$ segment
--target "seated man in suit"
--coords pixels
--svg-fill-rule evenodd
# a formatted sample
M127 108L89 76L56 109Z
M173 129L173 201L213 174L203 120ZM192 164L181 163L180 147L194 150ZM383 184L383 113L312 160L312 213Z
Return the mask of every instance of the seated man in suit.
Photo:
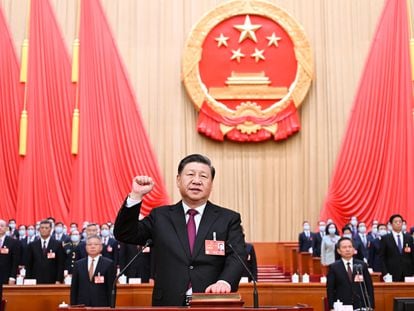
M183 200L176 204L152 209L150 215L139 221L142 198L153 189L154 183L151 177L145 176L138 176L133 179L131 192L119 212L116 220L114 233L117 240L125 243L143 245L149 239L153 239L154 284L152 304L159 306L185 306L193 292L220 293L226 293L237 291L243 270L239 259L246 257L244 237L242 232L240 214L216 205L208 201L212 189L215 170L208 158L198 154L193 154L182 159L178 167L176 183ZM225 247L224 251L219 250L221 245Z
M116 269L112 260L101 256L102 248L102 242L100 236L88 236L86 242L86 250L88 257L80 259L76 262L73 270L70 297L71 305L77 305L81 304L86 306L97 307L111 306L111 292L113 283L115 279Z
M341 301L344 305L353 305L353 309L362 308L375 308L374 301L374 294L371 276L368 271L368 267L364 261L353 258L354 252L353 241L347 237L342 237L338 242L337 246L337 251L341 258L333 263L330 267L327 277L327 292L329 308L333 311L333 305L337 300Z

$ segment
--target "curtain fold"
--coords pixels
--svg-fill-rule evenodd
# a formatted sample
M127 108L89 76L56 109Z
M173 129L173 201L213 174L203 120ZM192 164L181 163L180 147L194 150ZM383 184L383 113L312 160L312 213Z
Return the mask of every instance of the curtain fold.
M409 49L409 26L406 1L388 0L385 5L377 28L360 82L359 88L355 97L351 114L325 202L321 215L323 219L332 218L337 224L342 225L348 221L351 216L357 216L359 220L368 221L375 219L386 222L391 214L400 213L410 224L414 224L414 170L413 93L411 77L411 67Z
M0 185L0 208L1 214L0 218L7 220L16 217L17 186L18 182L18 165L19 161L18 150L18 141L19 113L22 107L24 90L23 85L19 83L19 73L20 71L12 40L1 5L0 6L0 83Z
M27 155L21 158L19 169L19 176L16 215L19 223L32 223L37 220L50 216L54 217L58 220L68 221L69 200L71 183L71 168L73 159L70 153L71 125L71 113L73 109L75 90L70 81L70 64L68 54L52 9L48 0L31 0L30 13L29 42L27 84L27 95L26 99L28 118Z
M149 175L155 180L154 190L144 198L142 213L146 214L154 207L168 203L169 200L157 162L157 158L151 147L150 142L143 124L134 94L107 21L99 1L95 0L81 1L80 45L79 92L80 126L79 141L79 151L74 166L72 185L70 220L75 221L91 220L102 223L109 220L113 220L122 202L130 190L132 179L135 175Z

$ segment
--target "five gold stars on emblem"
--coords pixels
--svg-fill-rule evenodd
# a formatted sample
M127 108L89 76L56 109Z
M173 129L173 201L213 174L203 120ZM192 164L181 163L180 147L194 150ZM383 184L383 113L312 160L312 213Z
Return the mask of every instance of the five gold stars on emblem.
M258 42L255 32L263 25L256 24L252 24L249 15L246 15L245 19L244 24L240 25L234 25L233 27L240 31L240 35L238 43L241 43L245 40L249 39L256 43ZM271 36L265 37L268 41L268 47L275 46L276 48L279 47L279 41L282 39L276 35L274 31ZM254 58L256 63L261 60L265 61L264 50L260 50L255 47L255 51L249 56ZM221 33L217 38L216 36L215 41L217 41L217 47L223 46L228 47L228 42L227 42L230 38ZM242 53L241 48L236 50L232 50L231 60L236 60L239 64L241 59L245 57L245 54Z

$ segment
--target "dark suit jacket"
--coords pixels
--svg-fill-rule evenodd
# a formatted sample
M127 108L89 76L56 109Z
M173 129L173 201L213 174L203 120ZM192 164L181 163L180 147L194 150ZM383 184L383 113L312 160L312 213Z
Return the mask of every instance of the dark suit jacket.
M254 247L252 243L246 243L246 251L247 255L246 260L246 264L253 276L255 280L256 282L257 280L257 271L258 273L257 264L257 260ZM249 273L245 270L244 269L242 276L244 277L248 277L249 282L252 282L252 278Z
M148 283L151 275L151 252L146 253L142 253L139 255L125 272L125 275L129 278L141 278L141 282ZM119 262L121 271L143 247L135 245L130 244L120 243Z
M153 241L154 273L154 286L152 300L153 306L182 306L185 299L185 294L191 281L193 292L204 292L208 286L220 280L224 280L231 284L231 291L237 291L243 268L238 259L230 247L226 246L225 256L205 255L205 240L213 240L213 235L215 231L217 240L221 240L231 244L241 258L245 258L245 244L241 226L240 214L207 202L198 230L192 255L190 251L182 201L174 205L154 208L148 216L138 222L140 204L129 208L123 206L119 212L115 224L114 233L117 240L125 243L143 245L150 237Z
M54 284L56 281L63 282L63 272L65 256L62 245L62 243L51 238L49 241L47 248L47 253L51 252L55 254L55 258L48 258L48 256L43 254L41 243L41 238L29 244L28 248L27 259L27 278L35 278L38 284Z
M381 238L382 237L379 237L375 239L370 243L369 252L369 266L372 267L373 271L378 272L382 272L382 264L383 266L382 260L380 256Z
M413 240L411 236L402 233L403 239L403 250L402 254L399 252L398 247L391 232L390 233L382 237L381 241L380 256L383 262L382 271L383 275L388 273L392 275L393 281L397 281L399 282L404 281L404 277L413 275L414 260L413 251L414 253L413 244ZM410 249L410 253L404 250L407 245Z
M367 259L368 261L369 255L369 246L370 242L367 235L366 236L367 242L366 247L364 244L359 234L357 234L354 238L354 242L357 242L360 246L362 253L362 257Z
M104 245L103 243L102 256L103 256L112 260L113 262L114 260L115 265L118 265L119 257L119 247L118 242L114 239L109 237L107 245Z
M314 233L310 232L309 233L309 237L306 236L305 232L301 232L298 237L299 247L299 252L308 252L309 250L313 245Z
M333 305L338 299L345 305L352 305L356 308L361 308L365 307L361 287L364 288L363 284L354 281L356 273L357 272L353 271L353 281L351 282L349 278L344 264L342 260L338 260L330 265L327 277L327 292L329 307L329 309L333 309ZM362 265L362 272L372 308L375 308L374 301L374 295L372 281L370 274L369 274L367 265L362 261L357 259L353 259L354 266L358 264Z
M88 265L88 257L80 259L76 262L73 270L71 287L70 298L71 305L77 305L82 304L86 306L97 307L110 306L111 300L111 292L113 283L115 279L116 270L113 261L107 258L100 256L95 269L93 281L89 280ZM95 277L99 275L104 277L104 283L95 283Z
M15 278L17 273L18 266L20 262L20 257L21 251L20 242L17 240L8 236L4 237L3 248L8 250L3 250L4 254L0 254L0 275L1 279L0 280L2 284L7 284L10 277ZM9 254L5 254L6 251Z
M321 255L321 249L322 237L320 232L316 232L315 234L314 232L314 237L312 245L313 253L312 252L313 257L320 257Z

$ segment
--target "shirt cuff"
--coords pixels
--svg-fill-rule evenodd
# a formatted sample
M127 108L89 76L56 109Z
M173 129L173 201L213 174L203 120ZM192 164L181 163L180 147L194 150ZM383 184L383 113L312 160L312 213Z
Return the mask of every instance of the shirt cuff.
M141 202L141 200L137 200L133 199L128 195L125 206L128 208L129 208Z

